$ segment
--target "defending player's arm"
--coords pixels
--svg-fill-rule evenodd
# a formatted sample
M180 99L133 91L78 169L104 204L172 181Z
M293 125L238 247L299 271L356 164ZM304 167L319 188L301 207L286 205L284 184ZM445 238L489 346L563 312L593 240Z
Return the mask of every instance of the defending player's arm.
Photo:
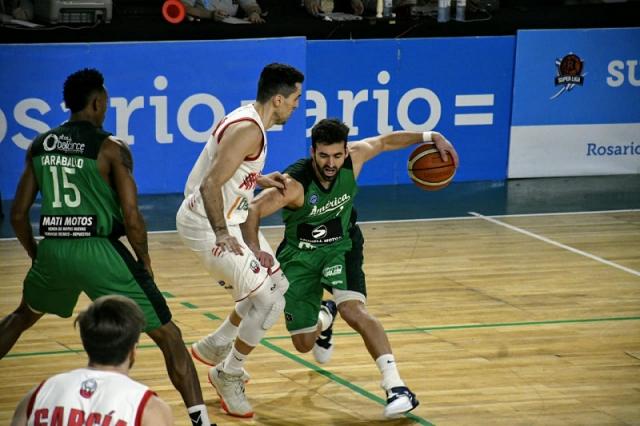
M143 412L141 426L172 426L174 423L171 409L168 404L156 396L152 396L148 401Z
M229 250L236 254L242 254L241 246L234 237L229 234L224 213L224 201L221 187L230 179L246 157L255 155L262 147L262 132L256 124L246 121L242 121L229 126L219 144L217 153L200 187L200 191L207 217L216 236L216 245L223 250Z
M247 218L245 222L240 226L245 243L254 253L263 267L271 267L273 263L273 258L260 250L258 234L260 219L274 213L283 207L287 207L295 209L301 207L304 201L304 188L299 182L285 174L286 187L284 189L272 188L266 189L256 196L250 204Z
M130 150L125 142L110 137L103 144L101 152L110 164L110 173L115 190L118 195L123 214L125 231L128 240L137 257L138 261L144 264L145 269L153 276L148 248L147 232L144 219L139 209L137 199L137 187L133 175L133 159Z
M418 144L425 142L432 142L440 154L442 158L446 161L448 155L452 156L455 164L458 165L458 156L456 151L452 144L441 134L437 132L418 132L398 131L366 139L348 144L349 154L352 159L355 175L358 175L364 163L385 151L391 151L405 148L411 145Z
M256 182L260 187L265 188L269 188L273 187L283 189L286 187L286 176L277 171L264 175L259 176Z
M11 223L18 239L27 252L31 259L35 259L37 251L37 244L34 238L32 229L29 218L29 211L33 203L38 192L38 186L32 163L31 151L30 147L27 151L24 170L19 182L16 193L11 209Z

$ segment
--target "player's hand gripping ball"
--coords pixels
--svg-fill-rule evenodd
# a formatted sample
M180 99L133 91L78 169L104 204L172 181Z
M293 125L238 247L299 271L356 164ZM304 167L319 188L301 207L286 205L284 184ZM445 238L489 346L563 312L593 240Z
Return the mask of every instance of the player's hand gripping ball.
M456 171L456 167L454 163L451 155L447 155L447 161L443 161L438 151L433 144L427 143L420 145L413 150L409 157L408 164L408 173L413 182L422 189L433 191L444 188L452 181Z

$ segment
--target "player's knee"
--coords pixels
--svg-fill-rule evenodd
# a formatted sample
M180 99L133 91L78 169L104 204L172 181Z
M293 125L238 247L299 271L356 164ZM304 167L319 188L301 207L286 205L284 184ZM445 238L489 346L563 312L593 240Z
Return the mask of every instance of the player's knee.
M285 300L283 294L277 288L277 284L269 276L268 280L256 294L251 298L253 306L262 317L262 321L259 325L265 330L269 330L282 315L285 307Z
M372 321L377 321L366 309L365 305L361 301L353 300L349 300L339 304L338 307L339 314L350 327L357 330L363 327L368 323Z
M292 335L292 342L297 351L301 353L306 353L310 351L313 347L315 343L316 337L314 333L306 333L300 334Z
M277 291L265 290L260 292L251 298L253 305L240 325L239 336L242 340L251 346L256 346L267 330L271 328L282 315L284 310L285 302L283 295ZM267 285L266 289L271 288Z

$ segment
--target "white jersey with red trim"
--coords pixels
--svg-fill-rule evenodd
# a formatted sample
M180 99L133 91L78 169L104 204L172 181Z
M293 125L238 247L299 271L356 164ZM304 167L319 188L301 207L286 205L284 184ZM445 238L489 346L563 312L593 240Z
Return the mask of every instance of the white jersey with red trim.
M253 104L249 104L238 108L227 115L219 122L206 144L190 173L186 184L184 194L188 207L194 212L202 216L207 217L199 189L202 182L206 176L215 157L220 142L229 125L242 121L251 121L256 123L262 131L262 149L256 157L250 158L246 157L233 175L222 187L225 219L228 225L244 223L247 217L249 204L253 198L257 179L261 174L265 163L267 152L267 138L263 123Z
M116 372L82 368L54 376L43 382L32 395L27 408L28 420L27 425L31 426L48 425L58 425L62 426L77 425L89 425L132 426L141 424L142 414L148 400L155 394L146 386L133 380L124 374Z

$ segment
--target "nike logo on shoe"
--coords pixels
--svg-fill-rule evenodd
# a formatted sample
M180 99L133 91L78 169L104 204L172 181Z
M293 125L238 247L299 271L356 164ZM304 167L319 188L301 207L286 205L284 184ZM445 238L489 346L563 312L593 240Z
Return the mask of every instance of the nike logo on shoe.
M201 413L199 412L195 412L193 413L189 413L190 418L192 425L193 426L203 426L203 423L201 417Z

